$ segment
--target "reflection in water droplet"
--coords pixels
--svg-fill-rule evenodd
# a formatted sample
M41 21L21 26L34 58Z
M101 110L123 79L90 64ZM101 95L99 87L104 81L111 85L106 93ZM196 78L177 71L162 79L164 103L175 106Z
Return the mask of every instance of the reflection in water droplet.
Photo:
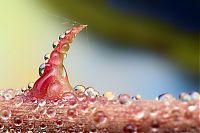
M97 98L96 96L89 96L88 99L90 103L90 104L94 104L96 102Z
M190 93L191 98L194 100L200 100L200 94L198 92L194 91L195 92Z
M44 63L40 65L39 68L39 75L41 76L43 74L45 67L45 63Z
M25 92L27 89L28 88L25 87L21 88L21 92Z
M28 85L28 89L32 89L34 85L34 82L30 82Z
M47 53L47 55L46 53L44 57L45 61L49 59L50 59L50 53Z
M103 111L98 111L93 114L93 119L96 124L100 126L101 126L107 123L108 119L108 118Z
M114 95L111 91L108 91L104 93L103 96L104 96L109 100L113 100L115 96Z
M63 54L67 52L69 50L70 46L68 43L67 43L63 45L61 51Z
M197 106L195 105L189 105L188 108L189 111L192 112L196 110Z
M29 130L33 130L34 128L34 123L29 121L27 125L27 129Z
M13 123L14 121L14 125L17 126L21 126L23 122L23 119L20 117L15 117Z
M41 130L46 129L47 125L46 126L45 122L41 122L40 125L40 129L43 129Z
M72 108L73 109L68 109L67 114L68 118L72 119L72 118L76 117L77 114L76 109Z
M77 99L82 102L86 102L87 101L87 97L84 93L80 92L77 94Z
M75 92L76 91L85 92L85 87L82 85L78 85L74 87Z
M131 103L131 99L129 95L127 94L120 94L118 97L118 99L121 104L125 104L129 105Z
M137 129L134 125L130 124L127 124L124 128L125 129L123 129L125 133L134 133L138 130Z
M101 94L93 88L92 87L88 87L87 89L86 87L85 93L86 95L91 96L99 96Z
M11 116L11 111L9 109L5 108L4 110L3 108L0 112L0 117L4 120L8 120Z
M60 119L59 119L55 121L56 127L61 127L63 125L63 121Z
M15 97L15 90L11 89L7 89L9 90L5 90L3 94L3 97L6 99L4 100L9 100Z
M14 97L13 101L16 107L18 107L22 105L23 104L23 100L21 96L18 95Z
M179 97L180 100L186 102L188 102L192 100L191 96L187 93L184 93L184 92L180 94Z
M159 94L158 99L159 101L168 102L174 101L175 99L172 95L168 93L165 93L160 95Z
M134 100L141 100L142 99L141 95L137 95L131 98Z
M71 92L67 92L62 95L62 100L65 101L69 101L69 99L74 99L75 97Z
M4 124L2 123L0 123L0 129L2 130L4 128Z
M45 99L41 99L38 101L38 105L42 107L46 105L46 100Z
M71 30L67 30L65 33L65 35L69 34Z
M50 107L51 108L48 108L46 113L49 118L55 117L56 113L56 110L55 109Z
M59 40L64 38L65 36L65 34L63 34L59 36Z
M52 48L56 48L59 43L57 40L56 42L54 42L52 46L54 47Z

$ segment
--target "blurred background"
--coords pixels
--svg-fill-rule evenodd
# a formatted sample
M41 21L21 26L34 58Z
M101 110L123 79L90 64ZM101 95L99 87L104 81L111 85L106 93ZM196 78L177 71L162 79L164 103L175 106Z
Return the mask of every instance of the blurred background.
M52 50L52 43L57 40L59 35L63 33L75 24L87 24L88 28L79 34L71 47L65 63L69 78L73 86L81 84L94 87L102 93L106 91L112 91L116 94L127 93L133 96L139 94L145 99L153 99L160 94L168 92L177 97L179 93L184 92L199 91L199 32L200 28L199 13L199 1L195 0L134 0L51 0L21 0L20 2L16 0L7 0L5 1L0 1L0 56L1 60L0 71L0 88L4 89L11 88L19 89L34 81L39 77L38 72L39 65L44 62L43 56Z

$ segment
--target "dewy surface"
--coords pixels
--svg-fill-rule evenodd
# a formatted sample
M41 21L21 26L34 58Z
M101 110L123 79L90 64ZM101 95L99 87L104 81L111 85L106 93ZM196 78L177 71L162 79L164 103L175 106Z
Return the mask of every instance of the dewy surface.
M0 132L26 132L30 133L35 132L56 132L61 133L70 132L93 133L103 133L107 132L114 133L134 133L141 132L145 133L154 132L166 133L183 132L189 132L196 133L200 132L200 121L199 106L200 96L199 92L185 93L180 94L180 99L175 99L171 94L162 94L154 101L143 101L139 95L132 97L126 94L121 94L116 98L112 92L107 92L102 95L96 90L90 87L87 88L82 85L79 85L73 88L70 84L63 63L63 59L64 59L72 41L76 34L86 27L86 25L79 25L81 26L76 26L65 32L65 34L60 36L58 41L53 44L54 49L50 55L45 55L46 63L41 65L39 69L40 77L34 84L30 83L27 88L22 89L22 91L10 89L3 91L0 95Z

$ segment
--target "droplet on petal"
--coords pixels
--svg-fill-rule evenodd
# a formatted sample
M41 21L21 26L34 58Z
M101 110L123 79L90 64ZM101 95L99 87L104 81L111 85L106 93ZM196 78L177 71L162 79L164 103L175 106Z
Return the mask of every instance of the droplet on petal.
M195 92L190 93L191 98L194 100L200 100L200 94L198 92L194 91Z
M8 120L11 116L11 111L9 109L5 108L3 109L1 109L0 113L0 117L4 120Z
M71 92L67 92L62 95L62 100L65 101L69 101L69 99L71 99L75 98L74 94L71 93Z
M13 100L14 103L16 107L18 107L22 105L23 103L23 98L22 97L18 95L19 96L15 96Z
M88 87L85 91L85 94L89 96L99 96L100 95L98 91L97 91L93 88L92 87Z
M34 85L34 82L30 82L28 85L28 89L32 89Z
M93 119L96 124L101 126L107 123L108 119L108 118L103 111L98 111L93 114Z
M137 130L136 126L135 126L131 124L127 124L124 128L125 129L123 129L125 133L135 133Z
M5 91L4 91L3 95L5 99L5 100L9 100L15 97L15 91L13 89L9 89Z
M59 40L63 39L65 36L65 34L63 34L59 36Z
M44 63L40 65L39 68L39 75L41 76L43 74L45 67L45 63Z
M159 101L168 102L174 101L175 99L172 95L168 93L165 93L160 95L159 94L158 99Z
M103 96L104 96L109 100L113 100L115 96L114 95L111 91L108 91L104 93Z
M122 104L127 104L131 103L131 99L129 95L127 94L120 94L118 97L119 102Z
M82 85L78 85L74 87L75 92L76 91L85 92L85 87Z
M56 113L56 110L55 109L50 107L51 108L48 108L46 113L49 118L55 117Z
M191 96L187 93L184 93L184 92L180 94L179 97L180 100L186 102L188 102L192 100Z
M21 126L23 123L23 119L20 117L15 117L13 123L14 121L14 125L17 126Z
M56 42L54 42L52 46L54 47L52 48L56 48L59 43L57 40Z

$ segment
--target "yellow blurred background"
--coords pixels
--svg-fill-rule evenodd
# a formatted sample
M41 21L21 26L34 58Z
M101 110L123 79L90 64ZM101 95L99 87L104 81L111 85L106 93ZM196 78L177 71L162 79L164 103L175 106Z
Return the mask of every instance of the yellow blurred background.
M107 90L113 91L117 93L127 92L132 95L140 93L146 98L152 98L161 93L168 92L172 93L176 95L182 91L190 91L199 89L199 35L197 31L177 26L172 24L167 21L162 21L159 17L144 15L138 11L131 12L114 7L117 2L102 0L103 1L61 0L57 1L51 0L21 0L20 2L16 0L0 1L0 56L1 60L0 71L0 88L14 88L18 89L26 86L29 82L34 81L38 78L38 68L40 64L44 62L43 56L52 49L52 43L57 40L58 36L74 24L80 23L89 25L87 29L78 36L70 50L68 58L65 62L70 76L70 80L74 86L78 84L83 84L87 86L92 86L103 92Z

